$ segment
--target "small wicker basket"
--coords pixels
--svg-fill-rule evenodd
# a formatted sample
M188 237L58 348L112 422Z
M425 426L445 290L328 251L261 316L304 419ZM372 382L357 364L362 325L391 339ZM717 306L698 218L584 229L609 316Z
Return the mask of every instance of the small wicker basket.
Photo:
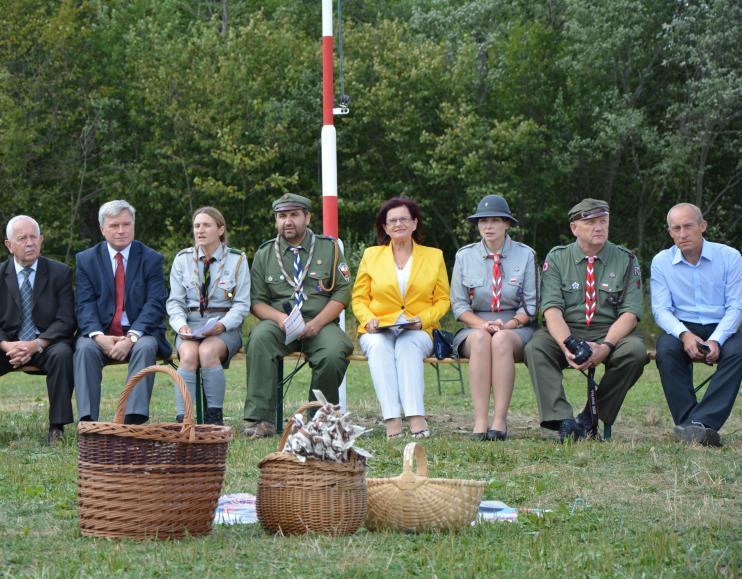
M99 537L156 538L160 539L209 534L224 479L227 449L233 434L230 427L194 424L192 400L181 377L168 366L150 366L131 377L120 396L114 422L79 422L78 490L80 524L82 535ZM156 372L166 373L176 383L185 402L184 423L157 423L141 425L123 425L126 400L142 378Z
M365 462L351 449L349 453L351 459L342 463L309 458L302 464L294 454L282 451L291 431L291 421L288 421L278 447L279 451L269 454L258 464L260 471L256 502L258 520L267 531L287 535L313 533L332 535L347 535L355 533L366 518L368 499ZM297 412L301 413L309 409L322 406L320 402L311 402L300 407Z
M410 443L405 446L403 470L400 476L393 478L368 478L369 500L368 515L365 524L370 530L380 530L384 529L413 532L453 530L463 528L471 524L477 514L484 488L487 483L473 480L427 478L427 464L423 447L415 443ZM413 460L417 461L417 472L413 472Z

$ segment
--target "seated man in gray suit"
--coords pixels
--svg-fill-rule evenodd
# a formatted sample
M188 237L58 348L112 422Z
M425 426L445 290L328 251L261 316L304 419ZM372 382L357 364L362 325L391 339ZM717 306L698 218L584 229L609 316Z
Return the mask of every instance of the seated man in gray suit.
M99 211L100 230L105 240L76 255L76 309L79 331L74 357L75 389L80 420L98 420L101 394L102 366L115 361L129 361L129 378L142 369L156 363L157 355L168 358L173 350L165 337L164 319L166 294L163 271L164 257L135 239L135 209L127 201L117 200L103 204ZM151 374L138 384L127 403L125 424L140 424L147 421L154 378Z
M50 405L48 443L53 444L62 437L64 425L73 422L71 399L73 386L72 369L72 340L75 328L71 268L59 262L40 256L43 239L38 223L31 217L20 215L11 219L7 226L5 244L12 257L0 265L0 348L4 354L0 356L0 376L24 365L36 366L47 374L47 388Z

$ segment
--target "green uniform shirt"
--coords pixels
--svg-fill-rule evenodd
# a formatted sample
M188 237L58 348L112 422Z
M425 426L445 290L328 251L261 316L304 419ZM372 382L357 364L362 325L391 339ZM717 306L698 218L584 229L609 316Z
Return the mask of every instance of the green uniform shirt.
M302 269L307 262L312 236L317 236L311 264L303 281L303 290L306 297L302 306L302 313L305 321L313 319L331 299L340 302L347 306L350 300L352 288L350 272L342 252L338 246L338 257L335 261L335 241L329 237L315 234L308 228L300 252ZM261 244L254 257L251 272L251 304L262 303L267 304L280 311L285 311L284 303L288 302L293 309L294 303L294 290L286 280L286 274L293 276L294 255L285 239L279 237L279 250L286 273L282 272L275 255L274 238ZM331 287L333 283L333 268L335 285ZM324 288L331 288L327 292Z
M607 241L598 255L594 265L594 271L597 293L597 308L591 326L608 326L614 322L621 313L630 312L640 319L643 313L643 295L641 285L641 271L636 257L627 250ZM542 268L541 311L554 307L559 308L563 313L564 319L569 326L586 327L585 308L585 289L587 258L575 241L569 245L554 247L546 257ZM612 303L620 299L625 287L625 292L622 303L616 308Z

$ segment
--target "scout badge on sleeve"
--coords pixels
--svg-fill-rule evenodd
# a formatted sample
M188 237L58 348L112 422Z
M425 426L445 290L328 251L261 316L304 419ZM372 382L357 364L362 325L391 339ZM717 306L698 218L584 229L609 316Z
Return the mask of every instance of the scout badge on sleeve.
M350 272L349 268L347 264L343 262L338 265L338 270L345 280L345 281L349 281L350 279Z

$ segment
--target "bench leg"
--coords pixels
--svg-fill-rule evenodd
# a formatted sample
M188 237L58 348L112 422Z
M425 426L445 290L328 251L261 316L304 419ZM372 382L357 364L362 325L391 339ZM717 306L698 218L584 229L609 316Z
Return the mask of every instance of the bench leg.
M200 367L196 369L195 399L196 411L196 424L204 424L204 417L206 405L205 393L203 389L201 371Z
M284 376L283 359L281 359L278 368L276 390L276 431L278 435L281 435L283 431L283 414L284 392L283 388Z
M612 431L612 425L604 424L604 432L603 437L605 441L607 441L611 439Z

